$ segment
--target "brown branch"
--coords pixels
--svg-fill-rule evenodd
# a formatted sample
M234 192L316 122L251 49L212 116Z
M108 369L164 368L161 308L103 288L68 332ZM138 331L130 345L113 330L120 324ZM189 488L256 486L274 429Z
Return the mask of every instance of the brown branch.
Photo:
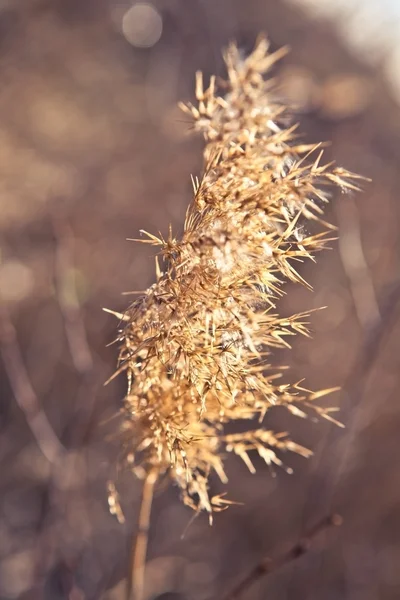
M338 526L342 524L342 518L337 513L326 517L313 526L302 539L297 542L287 551L275 559L264 557L222 600L237 600L249 588L256 582L263 577L270 574L307 553L319 535L324 531L334 526Z
M71 400L74 404L74 410L70 418L70 427L64 430L63 437L68 448L80 448L89 434L95 402L95 383L94 362L88 341L82 312L77 293L74 258L74 235L67 221L62 215L55 213L52 220L54 235L56 243L54 267L54 275L58 304L63 320L67 343L72 361L80 379L80 385ZM36 576L38 583L38 594L43 595L44 577L53 566L53 558L59 543L59 524L55 516L68 509L68 491L65 487L65 482L74 470L75 462L81 458L86 459L85 452L73 453L64 455L67 460L54 465L49 477L47 493L48 510L44 517L36 555ZM74 582L74 568L72 564L68 572L68 585L71 589L69 595L80 592ZM85 507L89 511L89 500L84 483L80 491L81 498L85 500ZM63 489L60 484L60 479L63 479Z
M307 516L315 513L315 510L330 512L334 503L335 490L338 490L342 474L349 459L349 454L355 442L356 433L362 413L361 409L368 383L368 379L386 344L400 315L400 283L398 280L387 293L385 298L379 304L379 314L376 315L375 322L368 324L364 331L364 338L357 356L344 384L341 406L341 419L346 425L346 435L343 439L343 430L332 428L328 435L324 437L320 444L322 448L314 454L319 455L319 460L314 467L314 473L320 464L324 464L323 477L311 476L311 484L308 489L307 496L308 501L303 510L303 519L307 521ZM335 449L339 448L339 455Z
M336 210L338 217L340 234L339 239L339 251L343 267L349 282L350 291L352 295L357 317L360 324L365 330L372 323L378 322L381 318L380 311L370 271L363 248L359 214L355 200L350 195L346 198L346 202L340 202L336 203Z
M56 256L56 279L59 303L64 319L67 338L73 362L76 369L80 374L85 374L91 371L93 367L93 361L87 337L75 284L73 253L74 239L73 234L67 222L57 216L53 220L54 231L57 243Z
M61 215L54 213L53 218L53 226L56 243L55 266L55 280L59 305L63 318L68 346L73 363L82 380L81 384L75 396L75 413L73 417L73 427L70 432L69 442L75 446L80 444L85 439L89 432L96 398L95 389L97 383L94 371L94 360L88 339L81 306L79 300L76 285L74 250L75 238L73 232L66 219Z
M5 308L1 306L0 311L0 350L11 387L18 405L24 414L28 425L41 451L50 463L55 464L64 455L65 450L53 429L46 415L40 405L29 378L18 343L15 329Z
M386 344L400 315L400 281L394 284L384 300L380 302L380 312L374 323L370 324L364 332L364 338L357 356L344 384L341 405L341 421L345 423L346 429L346 435L343 439L343 431L333 427L320 443L322 448L314 454L319 455L319 460L313 469L317 470L319 464L324 464L324 478L312 477L312 481L306 498L318 499L318 507L325 512L331 512L332 508L334 492L338 488L342 473L348 460L350 450L353 445L357 429L362 413L361 409L368 383L368 379ZM307 520L307 514L314 514L316 506L311 500L306 507L304 519ZM341 441L339 457L333 451Z
M380 313L374 322L369 325L364 332L364 339L349 375L343 387L344 390L353 395L357 395L359 403L362 398L362 393L365 387L367 377L380 355L400 315L400 281L396 281L387 292L380 304Z

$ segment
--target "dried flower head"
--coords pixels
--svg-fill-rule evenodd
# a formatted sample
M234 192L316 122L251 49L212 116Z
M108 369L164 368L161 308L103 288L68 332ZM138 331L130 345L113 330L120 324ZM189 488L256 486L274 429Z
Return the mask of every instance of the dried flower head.
M228 79L220 83L223 94L218 94L215 76L206 90L200 73L196 78L197 105L182 105L182 109L193 118L194 127L205 139L203 177L193 180L194 199L188 210L182 239L175 238L170 231L167 240L148 233L145 242L161 247L162 266L157 262L157 281L121 315L119 372L126 371L128 387L124 403L122 431L125 463L140 476L152 473L160 477L166 474L180 487L183 502L197 511L206 510L210 516L230 503L223 496L209 497L209 476L213 471L225 482L224 458L228 452L238 455L254 473L251 455L255 452L269 465L283 466L280 452L293 451L307 457L310 451L289 439L286 433L277 433L264 429L262 422L268 410L275 405L285 406L293 414L304 417L309 409L330 420L330 410L319 407L314 401L327 392L311 393L297 384L291 385L278 382L281 372L275 372L269 363L273 348L288 346L287 337L296 333L307 334L305 313L283 318L276 314L275 303L286 280L308 285L295 270L295 263L309 258L324 246L327 224L320 220L330 184L345 189L358 189L351 182L354 176L340 168L321 164L322 146L296 143L295 127L287 125L287 111L276 99L272 80L265 79L265 75L286 50L269 55L267 39L261 37L250 57L243 58L235 45L231 45L225 55ZM229 434L225 424L237 420L249 422L249 432ZM326 231L312 235L305 233L305 220L320 222Z

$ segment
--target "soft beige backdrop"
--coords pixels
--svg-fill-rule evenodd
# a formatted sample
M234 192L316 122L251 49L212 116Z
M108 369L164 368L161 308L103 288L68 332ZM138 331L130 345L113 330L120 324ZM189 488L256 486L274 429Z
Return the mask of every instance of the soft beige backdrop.
M143 26L125 16L131 4L108 0L23 0L0 3L0 230L1 372L0 445L0 598L96 599L123 598L123 578L139 503L140 485L129 477L122 477L121 492L127 523L121 526L107 512L106 481L114 476L118 447L111 435L118 423L110 420L124 394L124 380L101 386L113 371L118 349L105 346L114 339L116 322L101 310L103 306L122 311L129 299L120 292L144 288L154 281L153 259L148 247L125 241L142 229L167 233L169 221L179 231L191 193L190 175L201 171L201 141L189 136L187 119L176 108L177 100L193 98L194 71L221 72L221 50L232 37L249 50L259 30L268 32L275 47L288 43L293 51L281 64L282 92L296 105L307 140L333 140L326 154L352 170L374 178L363 195L336 197L327 213L340 228L341 240L301 272L315 287L314 293L289 286L281 306L283 314L326 305L328 309L312 315L313 340L296 339L292 352L278 353L276 362L292 362L292 379L306 378L309 387L346 386L335 398L347 430L291 419L279 412L271 416L276 427L290 428L295 439L315 449L315 457L307 462L294 456L286 459L296 469L293 477L279 471L274 479L261 464L255 476L235 461L228 463L229 497L245 503L220 515L210 530L204 517L194 521L182 541L181 536L192 514L179 503L175 489L161 490L155 501L149 553L147 598L173 592L192 600L216 598L265 554L278 554L332 506L346 519L342 528L297 562L266 578L249 591L247 598L372 600L398 598L400 592L398 507L400 500L398 433L400 425L399 382L399 181L400 129L399 109L386 90L384 76L358 63L345 52L327 23L311 22L296 9L276 0L159 0L143 18ZM61 442L45 438L53 429Z

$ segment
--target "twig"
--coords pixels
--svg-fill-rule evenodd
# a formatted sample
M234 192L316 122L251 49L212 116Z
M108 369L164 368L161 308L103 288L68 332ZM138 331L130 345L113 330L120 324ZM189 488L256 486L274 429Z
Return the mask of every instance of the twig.
M64 319L67 338L73 362L76 369L80 374L85 374L91 371L93 367L93 361L87 338L76 289L74 278L74 269L73 252L74 238L71 230L66 221L56 217L52 220L57 243L56 256L56 279L58 291L59 303Z
M138 522L138 530L136 538L132 545L131 564L128 577L126 600L132 600L132 591L133 593L133 600L143 600L145 564L146 560L151 511L154 493L154 487L158 477L158 470L154 468L147 476L144 482L142 497Z
M18 343L15 329L5 308L1 306L0 311L0 349L5 367L16 402L25 415L27 423L37 443L43 454L51 464L57 463L64 453L65 449L59 440L40 404L31 384Z
M304 537L293 545L290 549L274 560L268 557L264 557L222 600L236 600L251 586L257 581L263 577L275 571L298 558L307 553L318 535L329 528L334 526L338 526L342 524L342 520L341 516L337 514L333 514L326 517L320 521L309 530Z
M376 319L364 332L364 339L353 365L343 386L343 399L341 403L341 412L344 416L340 419L346 424L347 437L342 438L342 432L336 428L332 428L328 436L321 441L322 448L319 453L319 464L324 463L324 478L313 477L307 496L312 499L318 498L318 506L327 512L332 510L334 491L338 488L342 473L348 460L350 450L354 443L357 428L361 419L360 409L362 405L369 375L380 355L400 315L400 282L397 282L387 294L385 300L381 302L379 315ZM342 440L339 456L335 456L333 461L326 455L332 456L332 450L336 445ZM305 508L306 513L314 513L315 505L311 500ZM316 463L315 469L319 468Z
M63 439L68 449L75 447L79 452L64 453L65 460L54 465L49 476L46 499L49 508L45 514L41 525L42 533L39 539L36 566L36 575L38 582L38 593L43 594L44 578L53 567L52 560L59 544L59 534L57 516L67 509L68 500L66 482L74 470L76 461L82 458L86 461L83 445L89 433L95 401L95 383L94 362L88 341L82 312L76 288L74 256L74 235L67 221L62 215L53 214L53 227L56 244L54 267L54 276L59 306L63 319L67 342L74 367L78 373L80 384L74 395L74 410L69 421L71 426L63 431ZM68 570L69 585L74 587L74 567ZM87 496L86 487L83 483L80 492L82 499ZM89 498L87 498L85 506L89 506ZM59 483L63 479L63 488Z
M76 410L73 416L73 427L69 435L69 442L75 446L80 445L88 434L95 403L95 389L96 380L94 372L94 359L89 344L82 312L76 288L74 252L74 234L66 219L56 213L53 217L53 228L57 244L55 258L55 277L58 301L63 318L65 331L71 357L74 365L82 380L75 401Z
M365 329L371 324L380 320L380 312L369 267L366 260L363 248L361 237L360 221L356 204L350 195L345 202L340 202L336 204L336 210L338 215L340 232L339 241L339 250L343 267L349 282L350 290L352 295L357 317L362 327Z
M343 472L349 459L349 454L355 443L356 432L365 413L361 408L363 403L369 376L381 353L400 315L400 281L395 282L375 309L375 299L372 280L368 284L371 293L369 303L370 308L368 318L360 319L359 309L356 308L357 316L363 328L363 339L353 364L342 387L341 420L346 426L345 437L342 430L334 427L321 441L319 447L314 454L319 457L318 462L314 462L314 476L310 474L311 482L307 494L307 500L303 512L303 519L307 521L308 515L314 514L316 509L326 512L331 511L335 501L334 496L339 487ZM322 463L324 477L316 477L315 473ZM351 285L351 277L347 266L343 264ZM369 272L364 272L365 277L370 278ZM353 298L356 306L356 301L354 297L354 289L352 289ZM338 448L338 454L334 451ZM367 317L366 311L363 316Z
M357 392L359 402L366 383L366 377L379 357L380 353L383 349L388 337L391 333L399 317L400 301L400 280L389 289L380 304L379 317L365 329L363 343L361 347L352 369L343 387L347 391L353 394Z

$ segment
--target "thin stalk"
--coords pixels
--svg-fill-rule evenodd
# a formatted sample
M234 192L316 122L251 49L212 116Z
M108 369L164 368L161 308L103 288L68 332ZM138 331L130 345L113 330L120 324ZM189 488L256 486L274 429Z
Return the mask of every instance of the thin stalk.
M131 561L128 578L126 600L143 600L144 596L144 579L150 523L151 511L154 494L154 489L158 476L158 469L153 469L147 476L144 482L138 522L138 529L136 537L132 545Z
M243 579L239 581L236 585L227 595L223 597L223 600L237 600L257 581L263 577L275 571L308 552L316 537L324 531L334 526L338 526L342 524L342 517L337 514L333 514L324 518L313 526L300 541L297 542L286 552L274 559L267 557L263 558Z

